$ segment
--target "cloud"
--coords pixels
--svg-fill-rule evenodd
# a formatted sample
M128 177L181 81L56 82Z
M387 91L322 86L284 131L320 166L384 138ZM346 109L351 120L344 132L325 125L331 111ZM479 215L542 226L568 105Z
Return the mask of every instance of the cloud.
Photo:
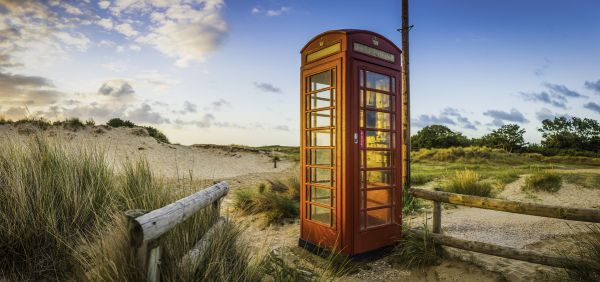
M281 6L281 7L274 9L270 9L264 10L259 7L254 7L251 9L251 13L256 15L260 15L263 14L269 17L273 17L280 16L289 12L290 8L285 6Z
M128 37L133 37L139 34L139 32L134 29L129 23L124 23L116 25L115 26L115 30L124 35Z
M591 81L585 81L584 85L586 88L591 90L595 92L595 94L600 94L600 79L595 82Z
M278 87L277 87L272 84L264 82L254 82L254 86L261 91L265 92L278 93L282 93L282 90Z
M427 126L435 124L450 126L455 126L460 127L466 129L476 130L479 123L470 121L469 118L462 115L460 110L452 107L448 107L443 109L438 116L434 115L428 115L424 114L419 116L416 118L411 120L411 125L417 128L421 128Z
M513 108L508 112L503 111L499 110L489 110L483 113L483 115L493 118L491 125L500 126L504 125L506 121L510 122L523 123L527 123L529 122L522 113L517 110Z
M97 24L105 29L110 30L112 29L114 25L113 21L109 18L101 18L97 23Z
M184 112L188 112L193 113L197 112L197 105L194 104L188 101L185 101L184 104Z
M563 85L553 84L545 82L543 85L548 88L551 92L556 93L563 96L577 98L583 98L588 97L583 95L579 93L570 89Z
M139 4L123 5L116 2L114 11L138 11L147 13L153 7L165 8L163 15L152 14L153 23L150 27L148 33L136 38L137 42L150 45L167 56L177 59L175 65L181 67L186 67L192 62L202 62L221 45L228 30L227 24L221 14L221 10L224 4L223 0L212 0L204 2L202 6L183 3L171 4L165 7L159 2L149 2L144 5Z
M122 97L129 96L135 93L133 88L127 81L120 79L116 79L105 81L99 89L98 94L107 96L118 97Z
M566 101L567 101L565 97L554 94L550 94L547 92L532 93L528 93L520 92L521 96L527 101L540 102L552 105L556 107L562 108L566 108Z
M289 127L286 125L280 125L276 126L273 128L274 130L283 131L289 131Z
M590 102L586 104L585 103L584 108L585 108L593 111L599 114L600 114L600 105L596 103L592 102Z
M37 76L30 76L0 72L0 105L46 105L54 103L64 94L54 89L54 86L52 81L46 78Z
M186 125L194 125L200 128L210 128L215 120L215 116L209 113L206 113L197 120L188 121L184 121L179 119L176 119L174 123L177 125L181 126Z
M570 89L564 85L555 84L544 82L542 85L548 90L546 91L525 93L526 92L520 92L520 94L524 99L528 101L539 102L551 105L556 107L565 109L567 105L568 98L587 98L587 96L580 94L580 93Z
M552 62L547 58L544 58L544 62L541 67L537 68L534 72L536 76L540 77L544 76L546 72L550 67Z
M103 9L107 9L110 5L110 1L100 1L97 3L100 8Z
M155 124L170 123L169 119L162 116L160 113L153 111L151 106L146 103L142 103L139 108L131 110L126 114L126 118L131 120L137 123L146 123Z
M220 99L211 103L212 109L212 110L216 111L220 111L222 108L231 106L231 103L228 101L224 99Z
M552 113L552 111L546 108L542 108L537 112L536 113L536 118L540 121L542 121L548 119L552 119L556 116Z

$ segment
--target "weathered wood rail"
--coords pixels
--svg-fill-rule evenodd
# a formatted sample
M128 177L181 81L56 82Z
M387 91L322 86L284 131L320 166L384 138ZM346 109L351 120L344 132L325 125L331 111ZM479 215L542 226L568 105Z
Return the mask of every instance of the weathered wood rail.
M415 188L410 188L409 193L414 197L433 201L434 206L433 215L433 224L431 238L437 246L442 245L475 252L518 260L555 267L567 267L574 264L575 259L571 259L533 251L514 248L487 243L473 241L442 235L441 221L442 211L441 203L446 203L499 211L552 218L595 223L600 223L600 209L577 208L529 203L484 197L444 192L437 189L435 191ZM424 231L413 229L408 231L421 237L427 236ZM438 246L435 250L439 250Z
M161 208L148 212L140 210L131 210L124 213L128 219L130 244L137 257L137 263L145 277L147 281L159 281L160 277L159 271L161 250L158 240L162 235L188 219L201 210L209 206L213 207L219 217L219 211L221 199L229 192L229 185L225 182L220 182L216 184ZM225 219L221 218L204 234L202 238L190 252L189 254L182 258L182 263L187 263L203 254L205 248L206 242L211 235L215 233L214 229L224 223Z

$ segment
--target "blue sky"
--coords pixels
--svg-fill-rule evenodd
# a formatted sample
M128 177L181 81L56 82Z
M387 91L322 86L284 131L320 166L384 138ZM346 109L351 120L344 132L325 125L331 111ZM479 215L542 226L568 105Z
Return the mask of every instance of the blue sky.
M99 123L116 116L160 128L175 142L184 144L203 143L264 145L269 144L297 145L299 141L299 50L313 36L326 30L344 28L368 29L380 33L400 45L400 1L234 1L208 0L191 1L169 0L59 1L28 2L0 0L0 117L19 118L27 115L58 119L76 116L84 119L93 118ZM411 63L412 119L413 132L428 124L442 124L475 138L503 124L516 123L526 128L528 142L540 142L540 119L564 115L600 119L600 3L596 1L475 1L412 0L411 7Z

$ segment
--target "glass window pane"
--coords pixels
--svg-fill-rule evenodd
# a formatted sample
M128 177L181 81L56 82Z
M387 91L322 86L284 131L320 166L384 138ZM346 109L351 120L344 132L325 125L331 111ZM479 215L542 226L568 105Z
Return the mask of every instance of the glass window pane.
M396 85L396 81L395 77L392 77L392 86L391 84L392 89L391 92L394 93L395 93L396 89L395 91Z
M360 110L360 127L364 127L364 110Z
M331 224L331 220L330 216L331 214L331 210L327 208L319 207L321 206L310 205L310 213L309 218L312 220L320 222L329 225Z
M366 224L367 228L391 223L391 209L389 208L385 208L381 209L369 210L366 215L367 220Z
M361 154L361 157L366 157L366 166L369 168L380 168L391 167L393 164L393 153L389 151L366 151L366 154Z
M360 69L359 74L360 87L364 87L364 70L362 69Z
M335 90L325 90L327 91L323 91L307 95L307 108L308 110L321 108L325 108L330 107L335 105L333 100L335 99Z
M335 179L333 173L332 175L332 170L323 168L308 168L307 170L307 174L308 182L311 184L319 184L325 186L331 186L331 187L335 186Z
M326 149L310 149L312 150L308 150L308 164L317 165L324 165L331 166L335 164L335 157L331 157L336 155L334 150Z
M366 179L367 183L366 187L369 188L384 187L393 185L393 175L392 171L388 170L383 170L379 171L367 171L366 174Z
M386 75L381 74L369 71L366 72L366 77L367 87L370 88L383 91L390 91L390 77Z
M311 201L323 204L330 206L332 205L331 200L331 190L329 189L324 189L315 187L311 187Z
M389 110L393 109L393 100L390 99L390 95L372 91L367 91L366 94L366 107L369 107L379 109Z
M390 129L391 122L390 119L390 115L389 113L374 111L366 111L366 127L369 128Z
M332 136L334 140L335 138L335 130L316 130L312 131L307 131L307 146L332 146L332 141L331 143Z
M311 76L309 78L309 91L313 91L329 87L331 86L331 75L332 71L328 70Z
M367 208L382 206L390 205L391 195L391 190L389 189L379 189L377 190L367 190L366 193L367 196L366 203Z
M366 147L369 148L390 148L393 143L391 140L391 134L390 132L386 132L367 130L366 133Z
M323 127L329 127L333 125L331 115L331 110L327 109L329 110L324 110L313 112L311 112L307 113L307 124L308 128Z

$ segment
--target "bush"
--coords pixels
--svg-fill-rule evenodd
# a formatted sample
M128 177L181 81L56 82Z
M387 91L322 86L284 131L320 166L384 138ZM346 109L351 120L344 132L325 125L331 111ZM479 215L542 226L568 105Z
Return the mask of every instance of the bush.
M95 121L93 119L89 119L85 121L85 125L90 126L95 126Z
M10 119L0 118L0 125L11 124L15 123Z
M529 176L525 179L525 183L523 187L522 186L523 190L529 190L540 191L540 190L548 192L556 192L561 189L562 183L562 179L560 175L556 173L552 172L544 171L540 171L542 172L537 172Z
M31 125L41 130L45 130L49 128L51 124L48 120L42 117L38 117L40 118L27 118L20 120L14 122L13 125L17 126L27 124Z
M117 128L118 127L134 127L135 125L134 123L128 120L123 120L119 118L111 118L106 124L109 126Z
M490 197L492 193L492 185L481 181L479 174L471 170L465 170L463 171L457 171L453 177L449 180L447 184L444 188L445 191L454 193L486 197Z
M595 189L600 189L600 174L592 173L564 173L560 175L565 181L576 184L582 186L586 188Z
M408 228L403 227L403 236L399 241L393 252L390 256L390 260L395 263L409 267L423 268L424 267L438 264L439 260L435 250L435 245L430 235L430 232L427 227L427 222L425 222L423 227L424 237L419 236L413 232L410 232Z
M444 148L453 147L468 146L472 143L463 135L461 133L452 131L448 127L440 125L431 125L425 127L418 131L415 135L411 136L411 146L416 149L425 148Z
M249 188L239 189L234 192L233 206L244 214L248 215L255 214L261 214L265 215L267 223L282 223L288 219L293 219L299 217L299 183L296 178L291 178L288 186L280 180L269 181L270 185L269 190L265 190L264 184L259 184L258 189Z
M53 123L53 125L58 126L63 126L63 127L71 130L76 131L80 129L85 127L85 125L77 118L69 118L64 121L57 121Z
M163 143L170 144L170 142L166 135L157 129L153 127L149 126L145 126L142 128L145 128L150 136L154 138L158 141Z
M423 208L423 203L421 199L413 197L409 192L408 194L408 189L403 189L402 194L403 192L403 214L410 214L414 213L418 211Z
M434 175L424 174L417 174L411 173L410 179L411 183L411 185L422 185L432 181L436 178L435 177Z

